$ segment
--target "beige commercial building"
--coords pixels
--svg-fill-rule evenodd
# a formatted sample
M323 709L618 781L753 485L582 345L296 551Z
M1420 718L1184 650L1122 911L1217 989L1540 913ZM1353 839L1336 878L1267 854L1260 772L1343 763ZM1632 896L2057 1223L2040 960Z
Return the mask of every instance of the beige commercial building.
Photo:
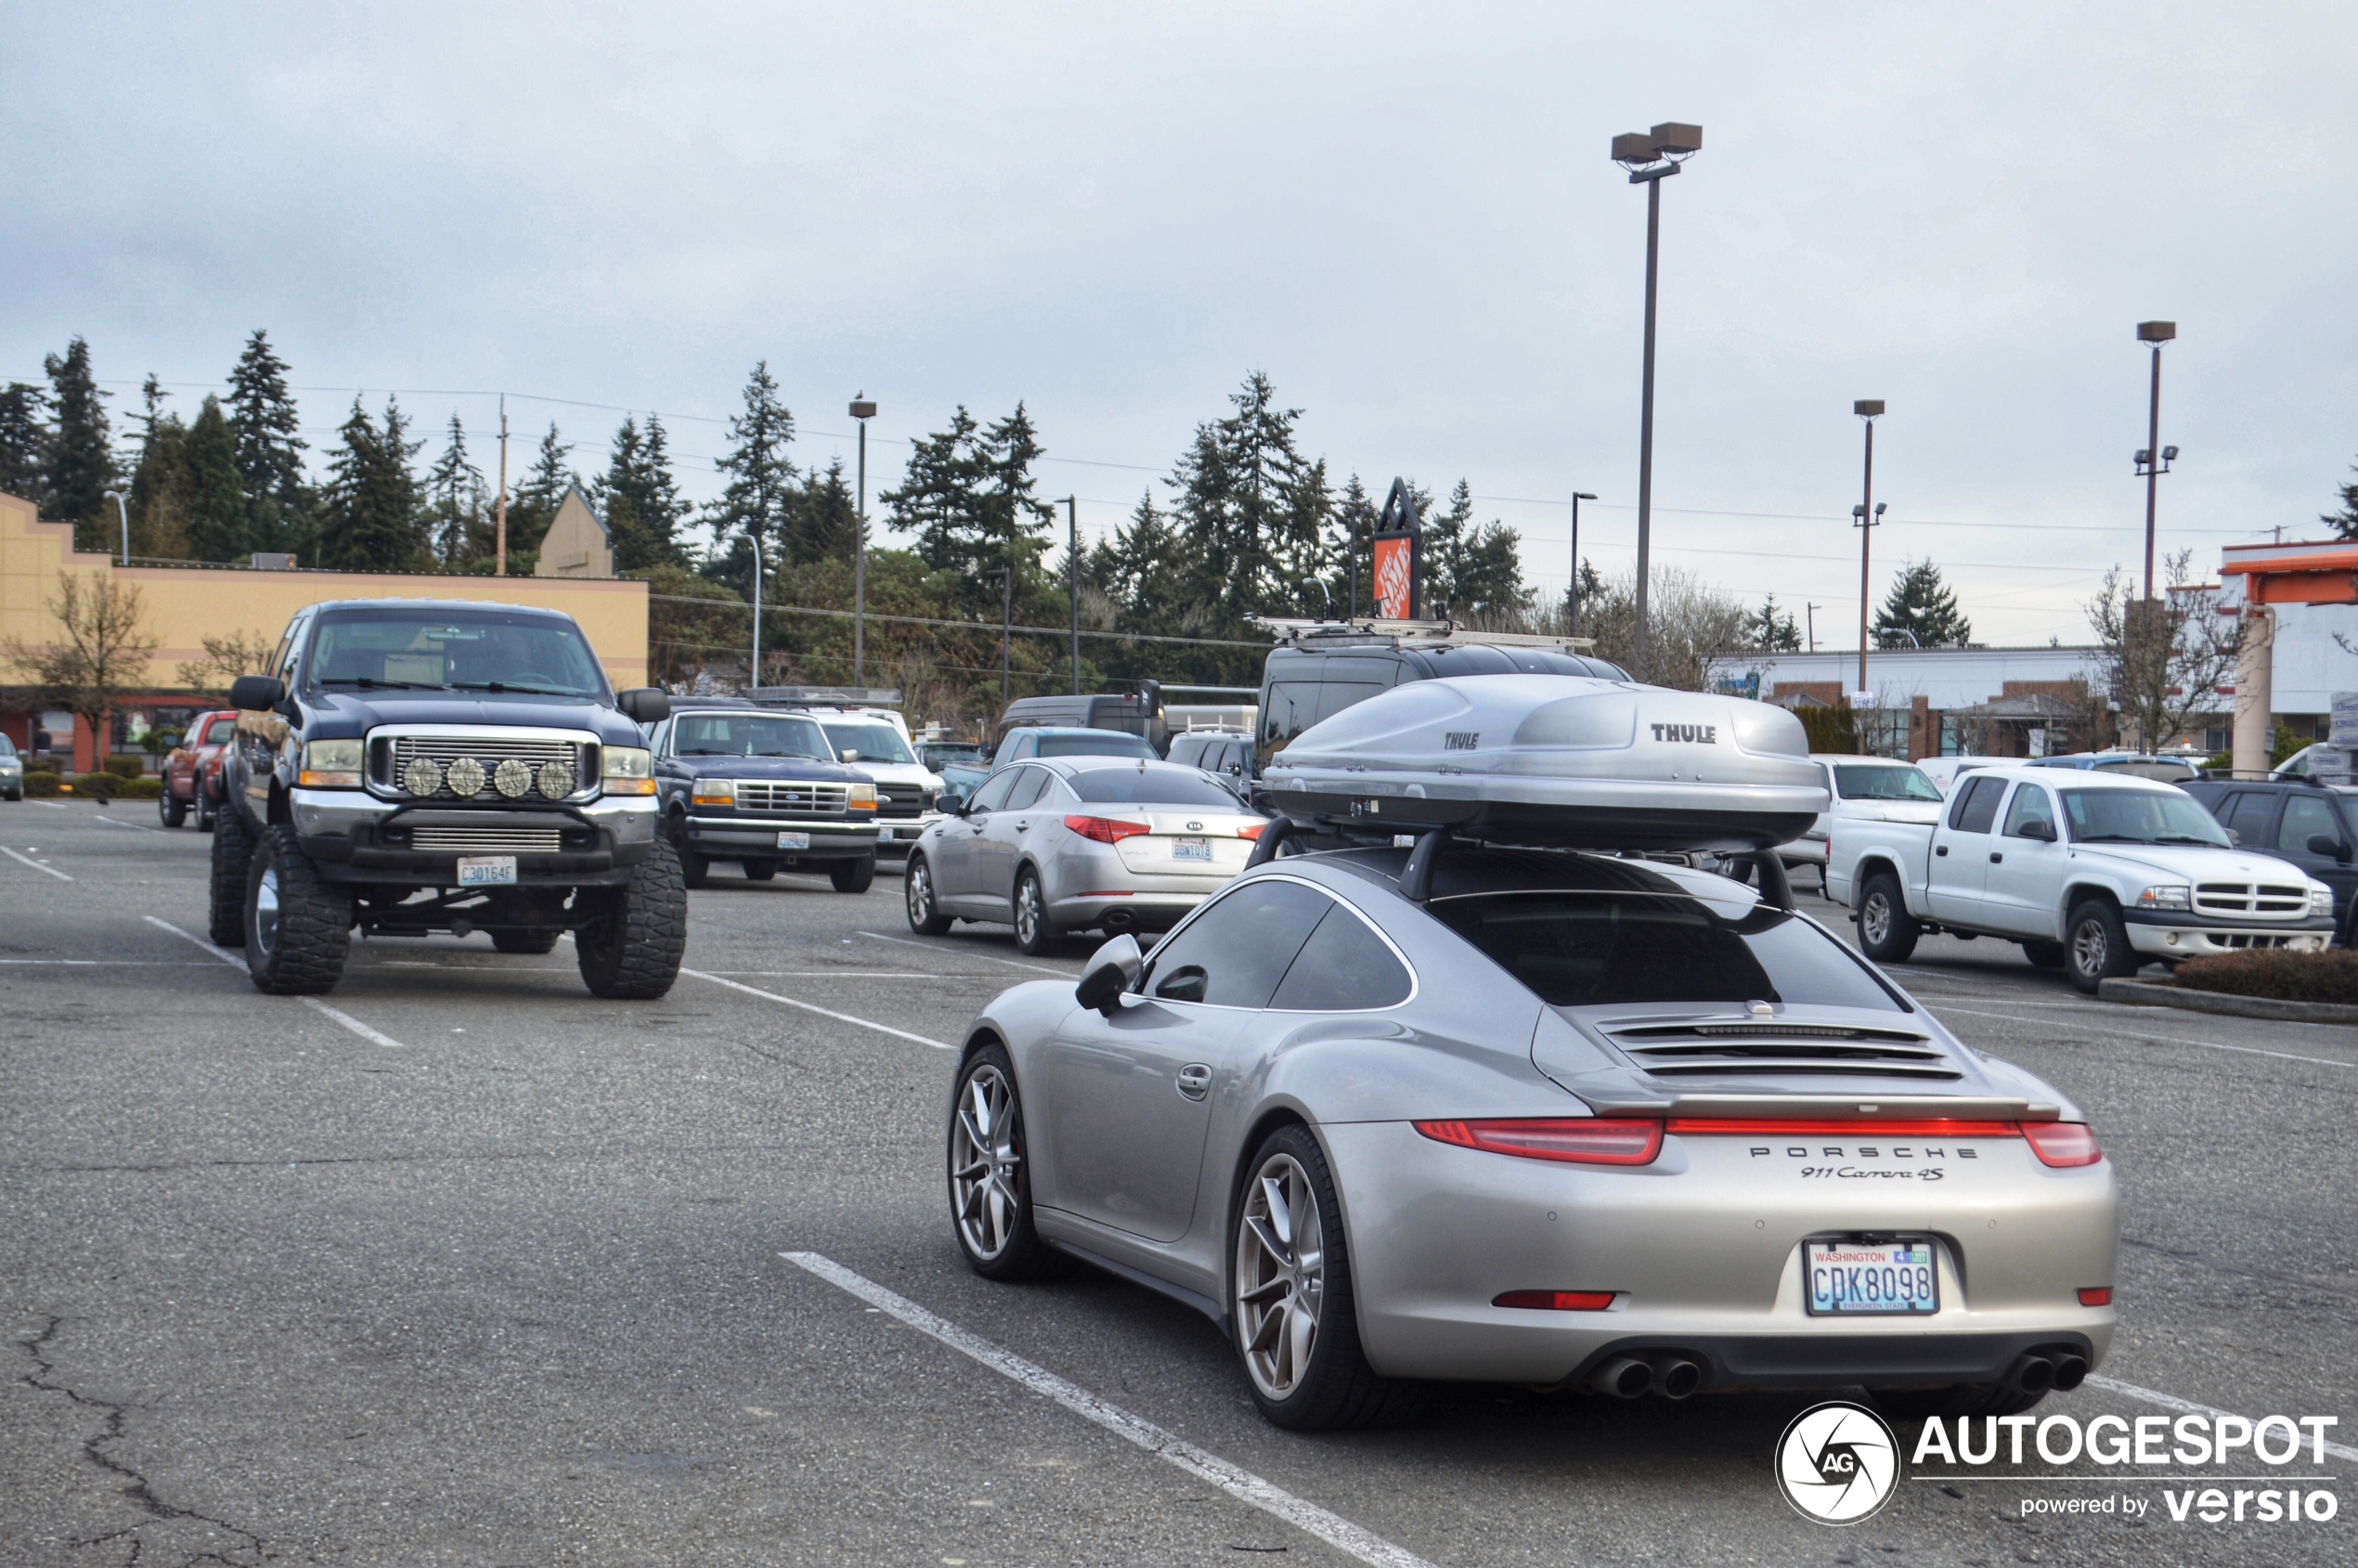
M241 566L123 566L109 556L75 551L71 525L39 521L30 502L0 494L0 647L11 639L32 647L58 642L61 628L52 609L66 577L135 586L140 594L140 630L159 642L143 676L118 702L110 737L94 735L84 722L69 720L74 769L84 771L150 725L173 725L211 704L209 697L184 679L179 667L205 659L205 640L242 637L251 644L270 647L296 611L311 603L339 599L407 598L516 604L564 611L580 623L615 688L647 684L648 600L645 582L615 578L603 527L577 491L569 494L551 540L566 559L548 575L525 577L253 569ZM35 727L47 729L62 762L69 744L67 728L45 719L31 673L0 656L0 725L20 748L29 747Z

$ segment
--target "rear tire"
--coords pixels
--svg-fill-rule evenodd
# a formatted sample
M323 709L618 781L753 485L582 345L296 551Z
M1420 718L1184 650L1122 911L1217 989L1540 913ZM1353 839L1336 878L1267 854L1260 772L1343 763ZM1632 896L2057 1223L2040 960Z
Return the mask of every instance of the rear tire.
M563 934L559 929L497 930L490 933L495 950L504 953L535 955L547 954L552 951Z
M866 892L873 884L876 871L876 856L871 852L856 860L834 862L829 868L829 875L835 889L839 893L859 894Z
M1013 901L1014 925L1019 950L1031 956L1043 956L1054 953L1061 945L1061 937L1050 919L1045 907L1044 893L1036 871L1027 866L1018 875Z
M2088 994L2097 994L2105 978L2132 976L2140 965L2118 910L2107 901L2090 899L2074 907L2066 922L2066 969L2076 988Z
M677 830L674 852L685 889L702 889L709 885L710 860L689 848L684 823Z
M929 865L925 857L912 849L904 873L904 903L909 927L916 935L939 936L951 929L952 918L940 914Z
M587 988L602 999L648 1000L663 997L674 984L683 956L688 912L682 864L668 841L658 838L633 870L630 881L623 888L604 890L604 907L591 923L576 933L578 967Z
M2057 969L2063 967L2066 962L2066 953L2063 943L2049 941L2025 941L2020 944L2026 960L2033 966L2044 969Z
M216 947L234 948L243 944L247 884L254 846L243 819L233 807L219 813L211 850L208 937Z
M1920 939L1921 927L1913 916L1908 913L1898 880L1888 872L1878 872L1867 879L1859 894L1859 928L1861 951L1877 964L1905 962L1912 953Z
M740 862L745 880L756 882L767 882L774 879L779 868L778 862L772 860L750 860Z
M159 797L160 818L164 828L178 829L187 819L188 808L187 803L171 795L168 780L165 788Z
M953 1234L969 1267L985 1277L1003 1282L1020 1282L1063 1272L1064 1259L1037 1237L1031 1201L1026 1131L1011 1061L1004 1047L993 1042L976 1050L961 1070L947 1133L949 1193Z
M347 958L354 914L351 898L326 881L301 849L294 828L287 823L268 826L255 851L249 873L243 921L248 968L255 986L267 994L304 995L326 993L336 986Z
M1345 1234L1332 1178L1315 1138L1299 1123L1273 1131L1253 1155L1234 1201L1229 1230L1232 1267L1228 1306L1251 1394L1266 1419L1290 1431L1319 1431L1390 1422L1412 1414L1422 1403L1421 1389L1380 1377L1368 1366L1359 1341Z
M214 832L220 810L201 784L195 799L196 830L202 835Z

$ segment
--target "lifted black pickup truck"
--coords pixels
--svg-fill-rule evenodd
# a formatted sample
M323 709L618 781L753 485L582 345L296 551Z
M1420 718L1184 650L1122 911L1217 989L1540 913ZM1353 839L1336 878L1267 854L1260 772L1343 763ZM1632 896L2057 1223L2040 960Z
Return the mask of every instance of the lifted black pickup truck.
M669 700L653 687L614 693L577 624L559 612L474 603L393 600L323 603L300 611L282 637L267 674L240 676L231 691L240 733L224 764L223 803L213 846L210 934L215 943L244 946L254 984L268 993L324 993L339 981L354 927L380 937L486 931L501 952L547 953L570 931L585 984L601 998L648 999L669 991L685 950L686 894L677 854L657 832L657 785L640 726L667 717Z

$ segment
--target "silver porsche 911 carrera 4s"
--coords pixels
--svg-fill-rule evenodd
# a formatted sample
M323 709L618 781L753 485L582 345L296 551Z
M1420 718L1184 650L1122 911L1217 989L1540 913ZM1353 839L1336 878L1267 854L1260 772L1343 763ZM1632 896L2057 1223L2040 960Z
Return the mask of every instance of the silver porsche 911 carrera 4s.
M992 1000L963 1043L947 1124L949 1196L956 1241L980 1274L1016 1281L1078 1258L1197 1307L1229 1331L1259 1406L1278 1425L1307 1429L1367 1421L1401 1406L1424 1380L1490 1380L1682 1398L1700 1390L1866 1385L1894 1412L2010 1412L2079 1382L2109 1347L2118 1232L2116 1177L2079 1111L2046 1082L1959 1042L1890 978L1800 913L1764 866L1762 893L1729 878L1595 851L1462 847L1439 853L1366 846L1297 855L1248 869L1146 954L1126 936L1105 944L1080 981L1020 984Z

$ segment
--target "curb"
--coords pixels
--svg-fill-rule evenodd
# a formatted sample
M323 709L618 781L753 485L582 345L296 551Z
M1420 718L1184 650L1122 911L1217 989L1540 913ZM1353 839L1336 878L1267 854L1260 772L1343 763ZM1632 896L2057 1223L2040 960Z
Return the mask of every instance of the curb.
M2135 1005L2169 1007L2212 1014L2274 1020L2332 1024L2358 1024L2358 1005L2308 1003L2250 997L2222 992L2183 989L2177 986L2123 978L2104 978L2098 995L2105 1001Z

